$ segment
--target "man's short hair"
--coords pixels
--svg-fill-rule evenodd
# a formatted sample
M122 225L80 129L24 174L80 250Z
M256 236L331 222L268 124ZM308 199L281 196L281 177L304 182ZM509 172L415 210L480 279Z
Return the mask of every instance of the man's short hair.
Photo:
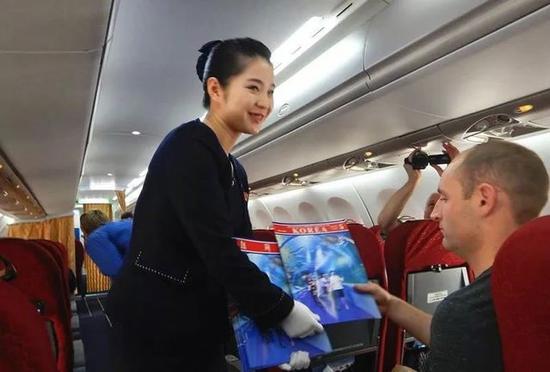
M506 192L511 202L512 212L517 223L521 224L538 216L548 200L549 177L543 162L535 152L515 143L502 141L492 141L475 146L461 154L462 161L457 170L461 173L459 178L463 188L464 196L467 199L471 197L476 186L483 182L494 184Z

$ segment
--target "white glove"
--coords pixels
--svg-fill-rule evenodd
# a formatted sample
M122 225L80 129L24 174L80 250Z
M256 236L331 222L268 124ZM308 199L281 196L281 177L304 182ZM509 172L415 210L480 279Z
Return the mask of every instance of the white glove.
M279 365L279 368L284 371L288 371L299 370L305 369L309 367L310 363L309 353L303 351L299 351L291 353L290 362Z
M280 326L290 338L302 338L310 336L316 333L324 332L323 326L319 323L320 317L311 311L307 306L300 302L295 300L293 308L289 315L281 321Z

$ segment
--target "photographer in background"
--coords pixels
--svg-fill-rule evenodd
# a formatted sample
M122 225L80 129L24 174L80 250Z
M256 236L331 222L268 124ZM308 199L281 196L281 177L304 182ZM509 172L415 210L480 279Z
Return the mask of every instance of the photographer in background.
M395 228L402 222L400 218L402 211L416 188L421 177L421 169L423 169L429 164L437 171L440 177L444 170L438 164L432 163L427 155L415 149L405 160L404 168L407 174L408 178L405 184L392 195L378 216L377 222L380 227L381 234L384 238ZM423 219L429 219L432 211L439 198L439 193L433 192L427 200L424 211ZM459 154L459 150L450 143L443 143L443 151L451 161ZM445 162L444 156L436 155L437 159Z

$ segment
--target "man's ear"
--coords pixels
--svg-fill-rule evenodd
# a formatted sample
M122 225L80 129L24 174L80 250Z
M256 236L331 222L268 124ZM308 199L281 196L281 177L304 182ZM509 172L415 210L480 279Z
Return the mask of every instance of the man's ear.
M214 77L209 77L207 80L207 91L210 97L211 102L218 102L222 101L224 97L223 94L223 88L220 83L218 79Z
M477 207L480 209L481 213L485 216L491 213L496 207L498 199L498 191L495 186L488 183L482 183L477 186L478 196L478 203Z

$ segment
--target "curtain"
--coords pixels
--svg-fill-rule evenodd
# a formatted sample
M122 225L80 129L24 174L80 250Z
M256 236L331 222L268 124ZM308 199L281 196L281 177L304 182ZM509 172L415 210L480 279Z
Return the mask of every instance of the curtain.
M7 235L9 237L28 239L45 239L55 241L63 244L67 250L69 261L69 267L75 272L75 244L74 221L72 213L70 216L48 219L40 222L26 223L21 223L9 225Z
M123 213L126 211L125 192L122 190L116 190L115 192L117 199L119 205L122 213Z
M86 253L84 260L84 266L86 270L87 276L87 289L87 293L109 291L111 284L110 279L102 274L99 269ZM111 221L112 219L112 211L111 204L83 204L84 213L88 212L92 210L100 210L108 216Z

